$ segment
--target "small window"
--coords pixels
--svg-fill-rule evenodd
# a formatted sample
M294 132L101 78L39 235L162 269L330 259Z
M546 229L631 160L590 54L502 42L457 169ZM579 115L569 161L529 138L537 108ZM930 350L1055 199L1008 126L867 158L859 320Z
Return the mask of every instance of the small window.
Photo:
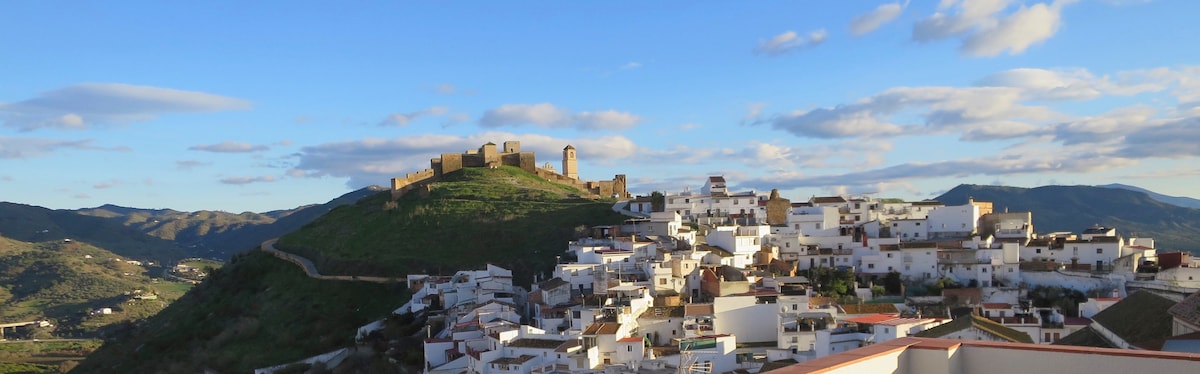
M915 225L917 226L921 226L921 223L920 222L916 222Z
M875 268L875 264L868 264L868 268L870 269L874 269Z
M1098 254L1102 254L1103 252L1103 248L1096 248L1096 253Z
M1039 254L1043 252L1042 251L1041 248L1037 248L1035 253Z

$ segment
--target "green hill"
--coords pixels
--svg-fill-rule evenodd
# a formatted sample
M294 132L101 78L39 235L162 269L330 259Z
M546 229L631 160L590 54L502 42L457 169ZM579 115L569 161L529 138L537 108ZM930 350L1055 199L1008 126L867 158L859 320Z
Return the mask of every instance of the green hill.
M106 250L79 241L28 243L0 237L0 323L21 322L48 319L57 325L55 329L44 331L66 337L91 337L114 324L143 319L156 313L172 300L179 297L190 285L155 279L161 269L128 263L127 259ZM115 313L107 315L87 313L102 308L111 308ZM140 300L132 297L144 294L157 296L152 300Z
M1133 236L1154 238L1158 249L1200 252L1200 219L1200 210L1182 207L1157 201L1143 192L1121 189L1085 186L1048 186L1032 188L973 185L960 185L935 199L949 205L965 204L970 196L976 200L993 202L995 211L1032 212L1034 228L1040 233L1060 231L1079 232L1094 225L1116 227L1119 233L1127 238Z
M401 276L411 272L448 273L489 263L510 267L526 285L534 271L549 271L555 255L561 253L578 226L617 223L623 218L611 211L611 202L577 199L578 190L545 181L516 168L503 167L498 169L465 169L432 186L427 197L415 192L393 201L386 191L335 209L282 239L280 247L313 259L322 273ZM81 372L197 372L208 368L220 372L247 372L255 368L285 363L352 344L356 328L372 320L382 318L408 300L401 284L386 285L362 282L322 281L307 278L297 266L256 251L240 255L167 309L129 330L127 335L106 343L77 368Z
M398 276L411 272L426 273L451 273L455 270L481 266L487 262L511 269L519 282L528 283L535 271L544 271L552 267L555 254L561 253L579 226L618 223L624 218L610 210L611 203L579 198L580 191L570 187L548 182L517 168L503 167L498 169L468 168L447 177L447 181L434 185L426 199L413 192L392 203L388 194L378 194L353 205L336 209L298 231L283 237L277 246L282 250L299 254L312 260L323 274L342 274Z

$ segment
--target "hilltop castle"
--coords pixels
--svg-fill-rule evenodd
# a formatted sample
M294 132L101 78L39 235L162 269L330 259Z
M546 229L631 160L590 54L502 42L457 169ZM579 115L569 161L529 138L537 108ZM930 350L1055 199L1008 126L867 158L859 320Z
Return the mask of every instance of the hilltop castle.
M626 187L626 175L619 174L609 181L581 181L578 176L578 165L576 149L568 144L563 150L561 174L548 163L541 167L537 167L535 153L521 151L519 141L505 141L499 150L496 144L490 142L474 150L468 150L461 153L442 153L439 158L431 159L430 168L407 174L403 177L391 178L392 198L397 198L414 189L422 189L426 191L431 183L438 181L443 176L465 168L496 168L500 166L514 166L550 181L573 186L596 197L607 197L614 196L622 198L630 196Z

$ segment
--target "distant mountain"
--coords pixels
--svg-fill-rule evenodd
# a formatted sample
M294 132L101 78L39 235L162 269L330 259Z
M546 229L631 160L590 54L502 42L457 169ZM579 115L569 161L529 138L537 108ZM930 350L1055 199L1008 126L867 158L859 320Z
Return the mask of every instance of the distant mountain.
M1027 188L975 185L959 185L935 199L949 205L964 205L972 197L977 201L991 201L996 212L1032 212L1034 228L1039 233L1062 231L1079 232L1094 225L1115 227L1121 235L1154 238L1159 249L1198 252L1200 248L1200 209L1187 208L1161 202L1142 192L1121 189L1086 186L1050 186Z
M1096 187L1123 189L1145 193L1155 200L1162 202L1187 208L1200 209L1200 199L1196 199L1187 197L1171 196L1158 193L1139 187L1124 184L1114 183L1115 184L1100 185Z
M234 213L215 211L184 212L168 209L141 209L108 204L97 207L74 210L54 210L28 205L0 202L0 235L19 240L33 242L71 238L95 244L122 256L168 262L185 257L198 257L226 259L234 254L254 247L263 241L295 230L338 206L349 204L384 189L376 185L345 194L324 204L306 205L294 209L257 213L250 212Z

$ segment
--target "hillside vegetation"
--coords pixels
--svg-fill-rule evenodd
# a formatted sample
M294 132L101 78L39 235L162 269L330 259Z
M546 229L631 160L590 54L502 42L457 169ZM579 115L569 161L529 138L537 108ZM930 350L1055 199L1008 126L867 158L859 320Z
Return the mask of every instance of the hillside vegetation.
M611 203L576 198L574 188L546 182L517 168L466 169L433 186L428 198L413 193L393 202L386 191L336 209L282 239L279 246L313 259L324 274L403 276L411 271L448 273L489 263L511 268L527 280L534 271L548 272L556 254L562 253L577 226L618 223L622 218L611 210ZM208 369L224 372L247 372L251 369L286 363L351 345L357 327L384 317L407 301L404 285L317 280L306 277L298 267L259 251L239 255L166 310L129 330L128 334L105 344L78 367L80 372L197 372Z
M1200 237L1200 209L1193 209L1160 202L1141 192L1121 189L1085 186L1048 186L1033 188L973 185L960 185L935 199L949 205L965 204L970 196L976 200L993 202L995 211L1032 212L1034 228L1039 233L1062 231L1079 232L1094 225L1116 227L1121 235L1154 238L1159 249L1184 251L1200 253L1200 244L1195 238Z
M299 254L313 260L323 274L401 276L410 272L433 273L451 273L456 270L481 266L487 262L512 269L519 282L528 283L535 272L545 272L552 267L555 254L561 253L579 226L620 223L623 217L610 210L612 201L598 201L579 198L580 191L568 186L548 182L515 167L502 167L497 169L468 168L447 176L446 181L434 185L427 199L412 192L391 203L389 194L378 194L355 204L336 209L298 231L283 237L277 246L282 250Z

